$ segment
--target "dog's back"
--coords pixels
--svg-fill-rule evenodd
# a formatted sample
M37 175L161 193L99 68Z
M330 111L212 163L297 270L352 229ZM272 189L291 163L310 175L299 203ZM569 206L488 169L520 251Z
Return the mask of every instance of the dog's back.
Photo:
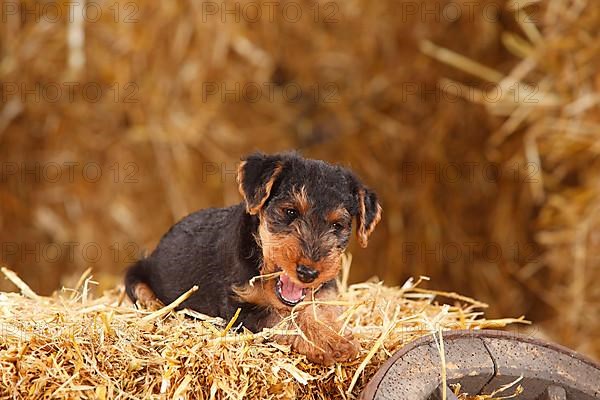
M157 247L149 257L140 260L127 271L125 281L127 294L134 301L139 300L135 288L140 284L146 284L160 301L167 304L175 300L193 286L198 284L199 290L189 298L178 308L190 308L200 312L214 315L217 310L219 315L224 318L230 317L236 310L239 305L232 301L230 290L233 286L245 283L259 271L252 271L252 266L258 263L251 258L258 256L258 251L246 240L230 237L241 235L247 237L246 229L251 229L252 222L246 214L242 203L228 208L206 209L190 214L173 226L162 238Z

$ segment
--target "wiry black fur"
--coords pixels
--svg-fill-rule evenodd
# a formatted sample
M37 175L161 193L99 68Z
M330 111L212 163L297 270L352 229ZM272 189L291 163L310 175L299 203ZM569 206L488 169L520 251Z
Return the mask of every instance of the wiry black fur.
M246 283L253 277L258 275L262 260L262 251L255 238L259 224L259 216L248 214L245 202L226 208L201 210L186 217L172 227L163 237L155 250L148 258L140 260L128 270L125 280L128 297L135 301L134 286L138 283L145 283L150 287L158 299L167 305L196 284L200 288L178 307L189 308L208 315L222 317L228 321L240 307L239 322L252 331L258 331L264 327L270 310L252 304L239 302L232 289ZM312 234L303 241L304 252L312 258L318 258L331 250L320 245L319 240L330 228L323 217L329 212L342 204L353 218L359 212L357 189L366 190L355 176L347 169L316 160L306 160L293 152L274 155L255 154L247 157L241 186L248 202L258 201L265 184L278 164L282 166L280 174L274 182L269 197L263 207L266 213L279 202L289 197L293 188L304 187L314 206L306 223L310 225ZM337 243L341 249L347 246L351 229L351 220L339 235ZM373 214L377 201L374 193L369 192L368 216ZM273 228L282 231L286 230L285 221L281 221L281 225ZM332 287L335 282L331 281L326 284Z
M173 226L164 236L153 253L148 258L140 260L128 270L126 277L127 293L131 299L135 299L131 289L135 283L142 282L148 284L155 294L164 304L169 304L196 284L199 289L180 305L179 309L189 308L211 316L220 316L226 319L231 318L239 307L243 309L238 320L252 331L260 330L260 321L267 316L265 310L250 304L239 303L233 294L232 287L246 283L253 277L259 274L261 254L253 236L258 226L258 217L246 214L244 203L221 209L206 209L191 214Z

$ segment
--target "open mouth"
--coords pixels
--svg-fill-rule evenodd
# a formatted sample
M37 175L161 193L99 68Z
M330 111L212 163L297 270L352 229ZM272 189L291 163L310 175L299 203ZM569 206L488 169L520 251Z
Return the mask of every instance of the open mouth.
M275 291L280 301L285 304L292 307L296 305L301 302L304 298L306 294L306 289L296 284L287 276L288 275L283 274L279 276L277 281Z

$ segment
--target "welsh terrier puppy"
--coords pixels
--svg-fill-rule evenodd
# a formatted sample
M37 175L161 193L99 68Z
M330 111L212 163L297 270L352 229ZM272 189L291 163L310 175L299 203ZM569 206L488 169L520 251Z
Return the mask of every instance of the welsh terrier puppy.
M249 156L239 165L237 179L243 202L227 208L201 210L186 217L176 224L165 234L152 254L129 268L125 280L127 293L131 300L143 304L158 300L165 304L171 303L196 284L199 288L177 308L188 308L205 314L230 320L239 308L238 322L253 332L277 325L292 314L295 325L302 330L303 335L280 335L277 340L287 344L313 362L325 364L350 360L357 355L359 348L350 331L341 332L340 307L330 304L337 294L336 277L340 269L341 257L348 245L351 234L353 217L356 219L356 232L359 244L366 248L368 238L381 218L381 208L375 193L363 185L350 170L321 161L306 159L294 153L267 155L258 153Z

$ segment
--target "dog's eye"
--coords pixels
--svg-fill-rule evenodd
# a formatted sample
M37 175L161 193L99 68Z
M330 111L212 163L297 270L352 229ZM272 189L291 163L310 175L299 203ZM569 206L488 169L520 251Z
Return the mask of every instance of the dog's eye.
M291 221L297 218L298 216L298 211L295 209L291 208L287 208L283 210L288 219L289 220Z
M344 227L341 223L337 222L331 225L333 230L337 232L343 231Z

